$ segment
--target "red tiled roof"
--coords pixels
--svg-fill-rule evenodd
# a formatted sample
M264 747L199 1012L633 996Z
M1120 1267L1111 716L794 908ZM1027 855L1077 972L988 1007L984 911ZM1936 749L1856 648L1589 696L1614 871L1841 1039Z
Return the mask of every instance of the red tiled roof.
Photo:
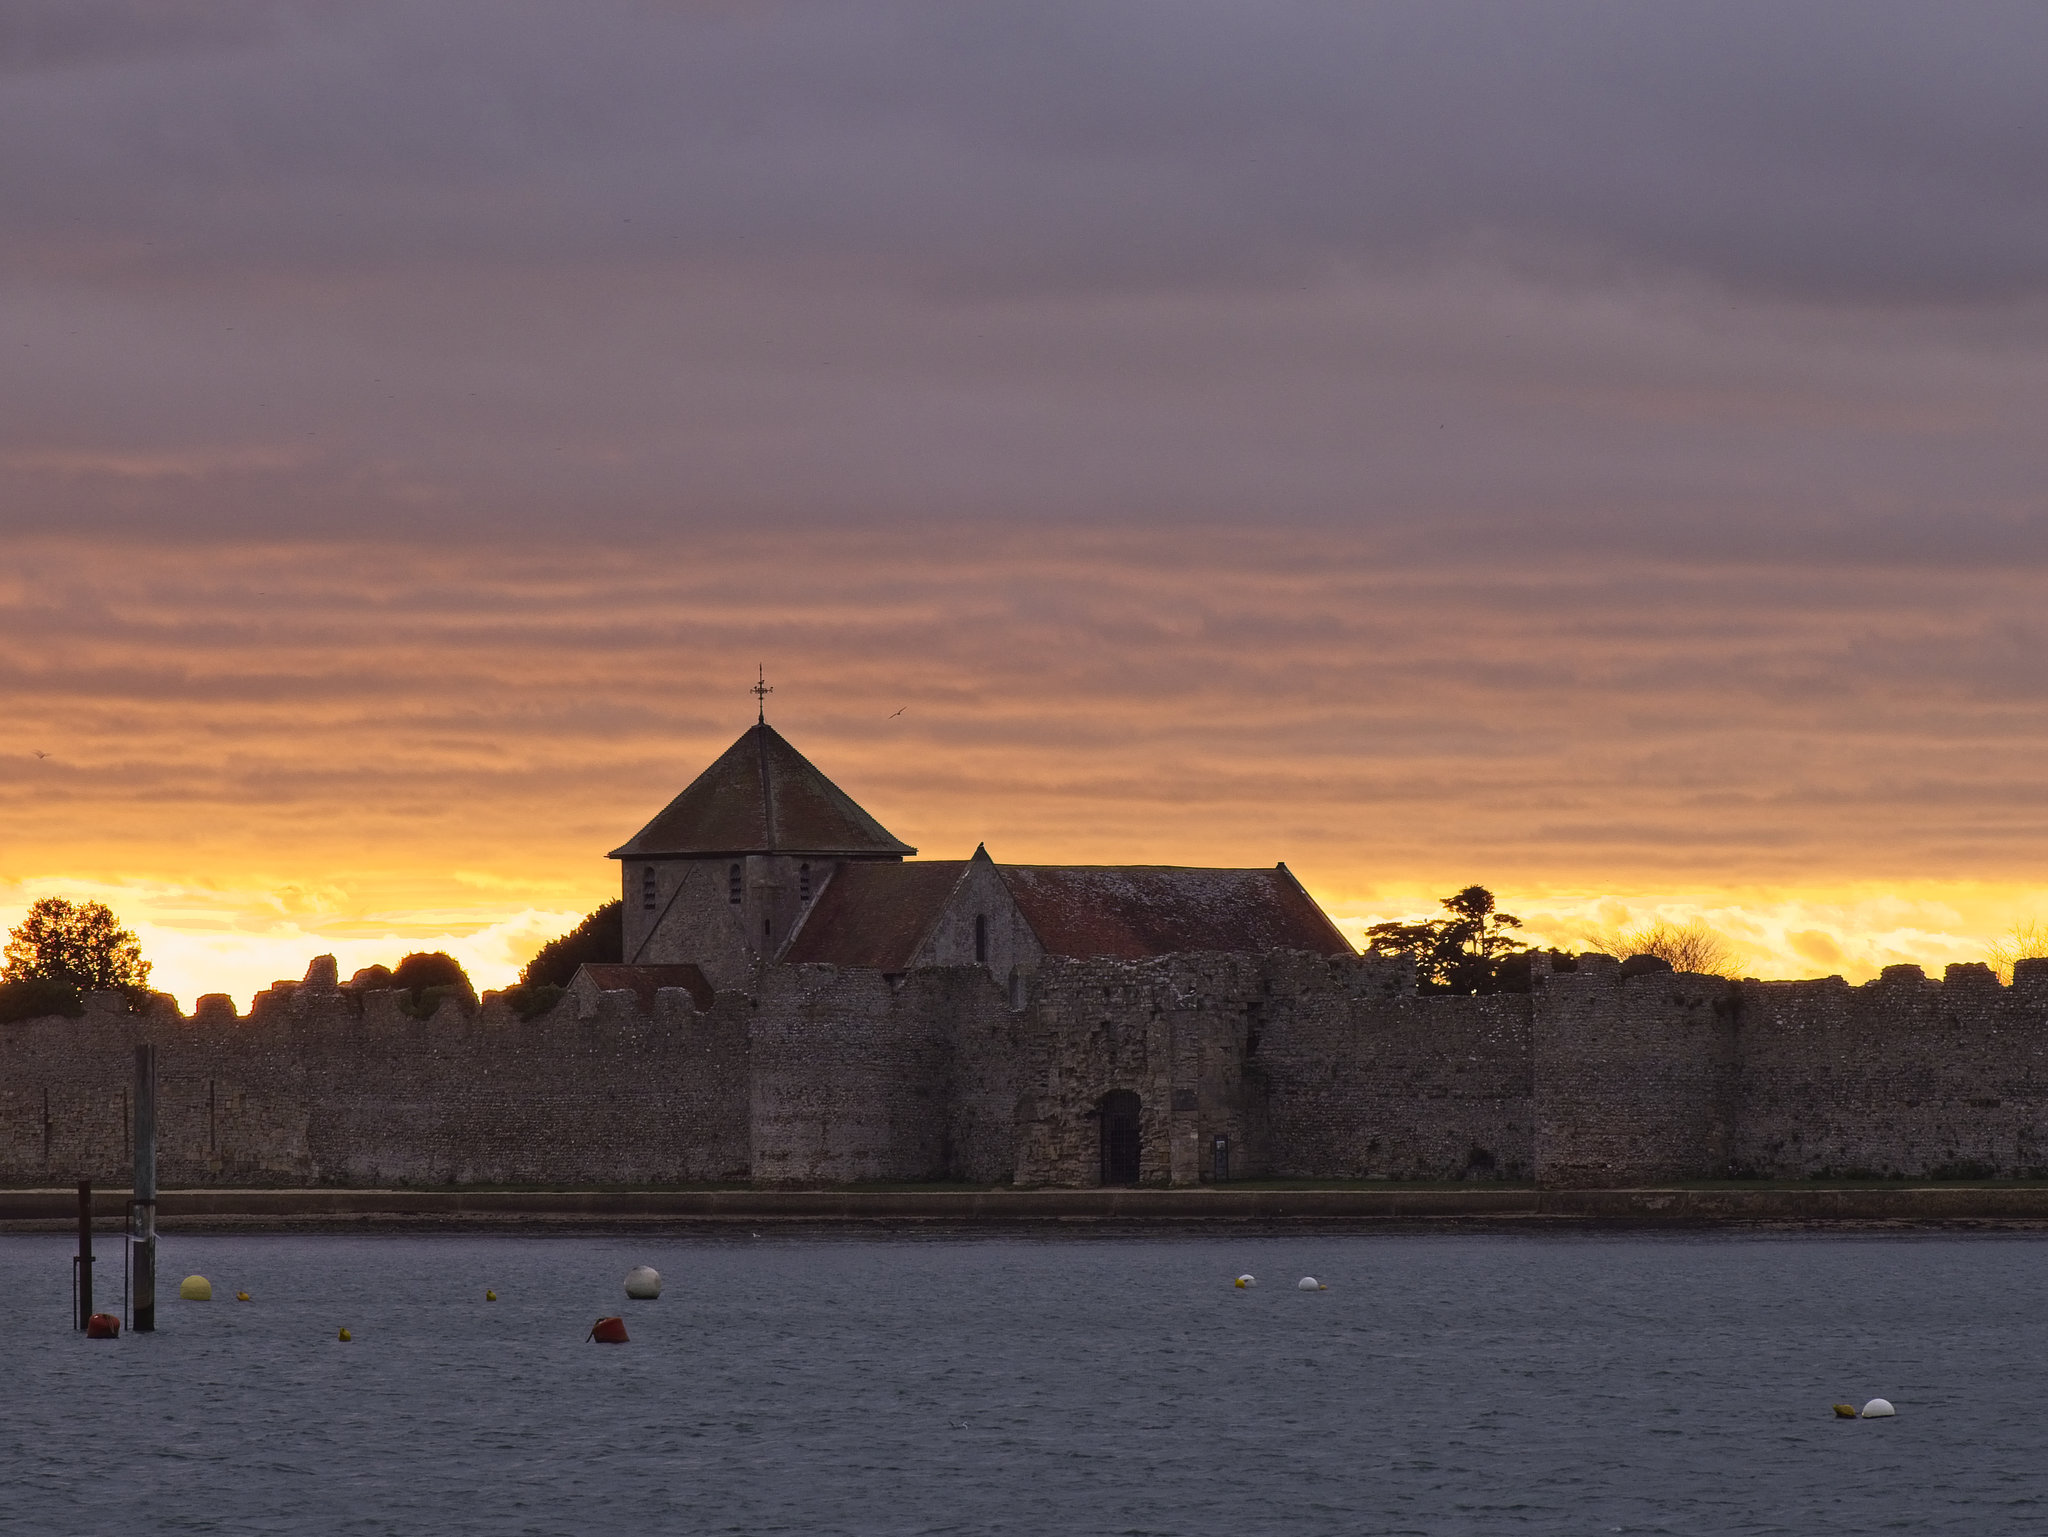
M905 970L967 867L963 861L928 861L907 863L879 862L850 863L839 867L817 897L780 958L786 964L827 964L899 972Z
M1349 943L1283 865L1270 869L1220 869L1140 866L1118 867L996 866L1037 937L1049 953L1066 956L1138 959L1190 951L1256 952L1280 949L1327 955L1354 953Z
M630 965L586 963L580 968L601 991L631 990L639 995L643 1008L650 1013L654 1007L656 990L664 988L685 988L690 992L698 1010L710 1009L715 999L714 988L695 964Z
M607 857L781 853L845 857L876 856L899 858L917 852L891 835L771 727L759 723L740 738L645 827Z

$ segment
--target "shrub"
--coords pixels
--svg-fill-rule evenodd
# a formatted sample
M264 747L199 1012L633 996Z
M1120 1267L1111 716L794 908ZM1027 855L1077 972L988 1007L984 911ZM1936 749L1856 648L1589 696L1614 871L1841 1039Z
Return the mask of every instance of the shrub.
M78 1017L84 1013L83 1001L78 988L66 979L32 977L0 983L0 1024L52 1016Z
M388 986L408 991L437 986L458 986L468 990L470 984L465 971L455 959L442 951L407 954L391 974Z
M500 995L521 1020L531 1020L552 1010L566 993L566 987L549 983L537 985L519 984Z

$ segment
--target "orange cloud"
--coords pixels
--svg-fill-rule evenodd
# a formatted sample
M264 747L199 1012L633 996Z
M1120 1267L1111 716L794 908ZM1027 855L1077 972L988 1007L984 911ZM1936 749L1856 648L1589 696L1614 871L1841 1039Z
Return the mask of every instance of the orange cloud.
M1283 858L1354 932L1478 879L1559 943L1650 916L1702 916L1727 928L1764 975L1970 958L2041 901L2048 826L2039 817L2043 671L2032 664L2042 580L2030 572L1803 572L1570 562L1506 570L1389 561L1366 539L1301 531L994 531L931 527L692 536L641 548L183 545L119 548L24 540L8 548L0 614L0 919L46 889L101 893L186 959L161 962L180 996L297 973L315 948L470 944L485 982L509 979L522 946L609 896L614 873L603 857L744 727L756 661L769 668L772 719L897 833L936 857L987 844L998 859L1260 864Z

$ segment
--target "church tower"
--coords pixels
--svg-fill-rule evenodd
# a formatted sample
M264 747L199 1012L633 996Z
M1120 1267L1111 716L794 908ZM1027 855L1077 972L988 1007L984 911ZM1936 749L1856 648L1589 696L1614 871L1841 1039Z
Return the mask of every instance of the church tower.
M718 988L741 985L762 957L773 957L838 867L847 861L898 862L917 851L894 837L761 718L639 832L607 856L622 861L623 955L626 964L696 964Z

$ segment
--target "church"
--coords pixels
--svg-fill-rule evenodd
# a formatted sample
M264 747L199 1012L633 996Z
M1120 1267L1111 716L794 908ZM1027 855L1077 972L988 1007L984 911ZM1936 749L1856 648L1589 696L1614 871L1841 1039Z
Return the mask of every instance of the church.
M746 987L762 965L824 965L868 969L894 977L925 968L980 966L1014 1002L1022 1002L1030 978L1049 957L1137 961L1190 952L1353 954L1352 946L1284 865L1251 869L997 864L982 847L966 860L921 860L761 718L633 837L609 854L622 865L623 959L628 967L694 966L715 989Z

